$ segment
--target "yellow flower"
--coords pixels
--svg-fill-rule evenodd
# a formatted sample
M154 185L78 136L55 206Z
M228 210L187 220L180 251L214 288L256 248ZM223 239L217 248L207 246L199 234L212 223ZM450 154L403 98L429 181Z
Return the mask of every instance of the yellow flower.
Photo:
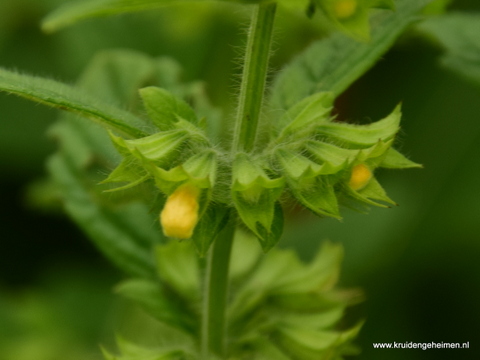
M339 0L333 5L333 9L335 16L339 19L345 19L352 16L356 11L357 9L357 5L358 5L356 0Z
M190 184L186 184L179 187L169 196L161 213L160 214L160 220L165 236L181 239L187 239L191 237L198 220L198 209L199 211L198 197L200 192L198 188Z
M359 190L365 187L371 179L372 177L372 173L370 169L364 164L359 164L355 166L354 166L352 170L351 176L349 182L349 186L354 190Z

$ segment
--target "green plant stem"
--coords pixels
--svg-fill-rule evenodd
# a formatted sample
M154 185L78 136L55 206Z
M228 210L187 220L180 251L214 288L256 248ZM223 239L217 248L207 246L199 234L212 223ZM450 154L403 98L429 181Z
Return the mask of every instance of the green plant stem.
M232 150L234 154L238 151L250 152L253 148L255 142L259 118L264 96L266 79L267 73L276 7L276 3L262 4L256 5L252 17L247 43L239 102L238 110L236 120Z
M264 95L274 20L276 9L276 3L255 5L248 37L242 81L232 149L234 155L238 151L250 152L253 148L255 141L260 113ZM203 359L207 360L211 353L221 357L225 356L226 311L228 287L228 275L230 256L235 230L234 222L235 218L232 216L228 224L215 241L210 252L205 275L205 287L201 347Z
M225 318L228 288L228 273L231 250L235 229L235 227L231 219L215 241L210 252L206 272L206 280L205 285L202 333L202 351L203 359L207 360L210 353L213 353L219 356L224 356L225 350L225 339L226 325Z

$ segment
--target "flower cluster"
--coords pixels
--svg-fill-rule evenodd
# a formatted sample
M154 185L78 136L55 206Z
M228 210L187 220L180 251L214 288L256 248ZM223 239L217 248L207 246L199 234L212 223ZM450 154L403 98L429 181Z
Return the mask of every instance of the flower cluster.
M148 114L160 131L140 139L125 139L111 134L111 139L124 159L104 182L126 182L127 184L112 190L122 190L152 179L166 200L159 220L166 236L183 239L192 238L202 254L225 224L230 209L235 209L245 226L257 236L266 252L279 240L283 226L282 199L290 196L319 216L340 218L339 204L351 205L360 204L384 206L394 204L374 177L375 170L380 167L393 168L419 167L391 147L398 130L401 114L399 106L383 120L367 125L355 125L338 122L331 116L333 98L330 93L317 93L301 101L286 112L272 131L271 139L263 149L252 153L239 152L231 155L214 148L195 113L186 103L160 88L151 87L140 90Z

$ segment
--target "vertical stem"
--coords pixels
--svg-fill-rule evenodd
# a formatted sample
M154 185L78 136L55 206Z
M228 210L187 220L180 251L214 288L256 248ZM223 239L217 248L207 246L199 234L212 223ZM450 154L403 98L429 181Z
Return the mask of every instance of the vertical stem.
M202 359L209 359L209 353L213 353L219 356L224 356L225 350L225 340L226 324L225 320L228 286L228 273L231 250L235 229L234 222L230 220L215 241L210 252L206 272L206 277L204 297L204 302L202 332Z
M234 136L232 149L234 154L238 151L243 151L250 152L253 148L255 142L259 117L264 95L265 87L273 28L276 9L276 3L257 4L253 13L248 38L240 93L238 110L236 119Z
M275 13L277 8L275 3L255 5L248 37L242 81L232 149L234 154L238 151L250 152L253 148L256 136L261 107L263 102ZM228 285L228 274L231 250L235 229L233 215L229 222L216 239L210 252L205 277L205 285L201 348L203 360L208 360L210 352L223 358L225 357L226 310Z

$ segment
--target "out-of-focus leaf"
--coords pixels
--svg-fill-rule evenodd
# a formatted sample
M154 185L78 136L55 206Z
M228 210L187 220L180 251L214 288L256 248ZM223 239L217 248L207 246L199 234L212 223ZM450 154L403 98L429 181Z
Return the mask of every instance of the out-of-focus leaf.
M49 169L54 179L61 187L65 208L68 213L96 245L112 262L125 271L135 276L152 277L155 273L155 268L151 250L154 244L160 241L160 233L151 227L151 219L146 208L139 204L126 207L117 210L109 209L98 204L95 198L86 187L81 174L72 165L66 156L59 153L50 158L48 163Z
M88 172L89 167L94 163L105 164L112 169L118 157L106 131L97 125L89 123L78 117L66 113L55 126L52 132L60 143L60 151L49 160L50 174L60 187L61 196L67 212L85 232L102 252L118 266L129 273L138 277L153 277L156 273L153 252L153 247L161 242L163 237L160 230L155 225L155 215L149 213L148 206L138 202L120 206L106 205L112 199L111 195L103 196ZM131 99L136 96L137 89L153 79L161 72L161 66L157 65L157 60L134 52L116 50L99 54L79 80L79 86L95 96L113 101L134 104Z
M480 15L468 13L451 13L442 16L429 19L420 25L419 29L433 37L447 50L441 60L445 67L454 71L470 82L480 85Z
M179 293L187 297L191 296L200 290L200 275L197 261L198 261L194 248L190 242L183 243L176 241L172 241L167 244L156 247L156 261L159 277L167 283Z
M62 6L50 14L43 20L42 29L47 32L51 32L89 18L109 16L119 14L158 9L165 6L174 5L184 2L202 2L206 0L115 0L88 0L84 1L73 1ZM242 2L242 0L222 0L226 2ZM254 0L247 0L243 2L259 2Z
M195 317L190 313L188 308L184 307L181 303L172 298L170 294L157 282L143 279L134 279L123 282L116 287L116 291L122 295L140 304L146 311L157 319L165 323L183 330L189 333L195 333L196 329L196 324Z
M320 91L332 91L336 97L375 63L392 45L397 37L414 21L418 19L417 13L432 0L397 0L396 4L397 8L395 12L384 12L372 17L372 37L369 43L360 43L339 33L334 34L328 38L315 43L299 56L281 72L274 83L270 103L271 107L275 109L288 109L304 98Z
M80 90L53 80L40 78L21 74L3 69L0 69L0 90L10 93L57 108L76 113L97 122L106 127L120 132L130 137L136 138L148 135L141 129L145 128L146 123L130 113L126 111L104 102Z

